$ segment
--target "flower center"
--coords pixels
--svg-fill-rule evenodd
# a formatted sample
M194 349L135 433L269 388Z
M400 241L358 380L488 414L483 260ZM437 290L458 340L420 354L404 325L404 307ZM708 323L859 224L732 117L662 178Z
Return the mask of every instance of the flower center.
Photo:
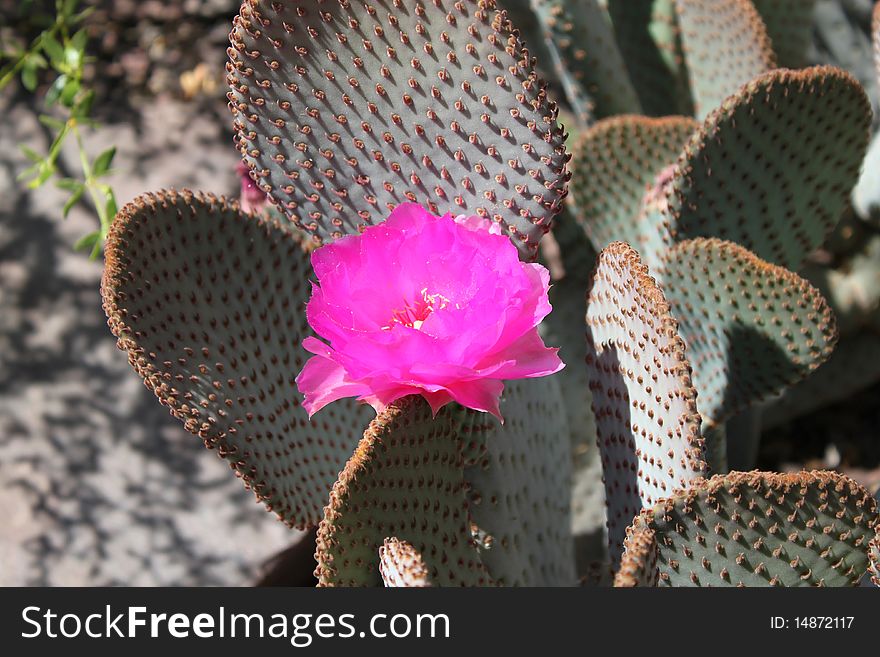
M421 290L419 298L406 304L403 309L397 309L392 312L391 322L387 326L381 327L385 330L391 330L395 324L399 324L420 330L424 322L433 311L445 308L450 300L440 294L428 294L427 287Z

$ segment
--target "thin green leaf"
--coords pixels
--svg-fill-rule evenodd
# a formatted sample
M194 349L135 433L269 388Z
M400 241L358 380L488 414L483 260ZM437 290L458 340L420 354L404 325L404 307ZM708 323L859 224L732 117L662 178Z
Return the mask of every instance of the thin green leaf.
M78 251L92 248L101 238L101 231L96 230L80 238L74 245L74 250Z
M23 67L21 75L22 83L28 91L32 92L36 89L38 82L37 72L35 67L26 63Z
M55 67L62 65L65 60L65 50L61 43L50 33L46 32L42 36L40 43L42 47L49 57Z
M66 191L73 192L84 187L84 184L80 181L76 179L72 178L62 178L55 181L57 187Z
M84 186L79 188L80 189L75 190L65 203L63 207L63 217L66 218L73 207L79 202L82 197L85 190Z
M40 115L39 120L40 122L56 132L63 130L65 127L65 122L55 118L48 115Z
M25 145L20 145L20 148L23 153L32 163L37 163L43 160L43 156L38 153L31 148Z
M87 43L88 39L88 35L85 29L79 29L71 38L71 46L77 50L81 53L85 53L85 47Z
M104 187L106 199L105 212L106 221L103 227L105 231L109 230L109 226L118 211L115 195L111 188L105 185Z
M69 128L68 124L63 124L61 129L51 144L49 151L48 160L54 163L60 152L61 147L69 132Z
M58 101L69 79L66 74L60 74L55 80L47 92L45 99L46 106L52 106Z
M92 175L97 178L105 174L110 168L116 152L116 147L114 146L101 153L95 160L92 166Z
M39 164L36 178L35 178L28 183L28 189L36 189L43 185L54 173L55 171L54 161L45 160Z
M28 180L36 175L43 163L42 159L21 172L16 176L16 180L19 182L26 180Z
M76 95L78 94L81 88L80 80L71 79L65 84L60 97L61 103L66 107L70 108L73 106Z
M71 110L71 116L81 122L89 122L88 116L91 112L92 105L95 99L95 94L94 90L89 89L79 98L74 106Z
M60 12L61 16L69 22L70 18L72 17L73 13L77 9L80 0L64 0Z

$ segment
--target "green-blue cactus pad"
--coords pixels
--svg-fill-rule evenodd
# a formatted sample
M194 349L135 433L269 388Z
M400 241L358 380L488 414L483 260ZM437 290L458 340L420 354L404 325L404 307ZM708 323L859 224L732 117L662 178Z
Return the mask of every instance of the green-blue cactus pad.
M384 586L388 588L424 588L432 586L430 572L421 555L411 543L393 537L386 538L379 550L379 570Z
M764 24L750 0L675 0L683 45L697 116L703 118L743 84L775 67L775 56Z
M871 576L871 581L875 586L880 587L880 528L878 528L877 533L870 543L869 546L869 555L870 563L869 572Z
M674 0L606 0L607 8L613 24L617 42L633 84L639 97L644 113L653 116L663 116L671 114L689 115L693 113L693 105L684 58Z
M829 357L837 340L837 329L833 314L819 291L794 273L764 261L739 245L715 239L701 238L682 242L670 249L662 269L664 288L672 313L678 320L679 331L687 346L704 425L716 425L756 402L769 397L800 380Z
M762 427L765 429L789 422L794 418L830 404L847 399L880 380L880 335L872 331L864 331L851 335L846 335L838 344L827 361L808 377L785 390L783 394L765 404L761 411Z
M654 532L644 527L640 527L638 531L629 532L624 543L624 552L619 570L614 574L613 587L658 587L660 573L658 567L659 551Z
M868 568L868 546L879 520L876 501L861 485L839 473L814 471L789 474L757 472L733 472L697 482L688 489L642 512L629 531L631 535L646 529L654 531L659 549L660 586L851 586L857 584Z
M106 245L102 295L111 330L143 381L186 427L227 460L249 488L286 523L302 528L317 523L336 476L350 455L373 412L351 400L343 400L309 421L294 381L309 355L299 345L310 333L305 314L311 270L307 253L286 226L240 213L236 205L210 195L185 191L165 191L141 196L123 208L114 222Z
M874 64L878 79L880 79L880 4L875 4L872 13L871 28L873 52L874 54Z
M380 548L389 536L408 542L423 558L431 582L438 586L462 585L477 586L490 584L490 579L483 566L473 539L464 479L461 444L456 433L457 421L447 408L441 409L435 419L427 402L421 396L410 396L393 404L374 420L334 485L318 531L316 556L318 563L316 574L320 586L381 586L383 581L380 569Z
M765 25L780 67L791 68L800 68L806 64L808 51L813 35L813 14L817 0L752 0Z
M543 28L532 10L530 0L496 0L499 9L505 10L514 28L520 32L520 37L532 56L537 59L536 66L541 76L545 78L552 85L560 84L556 78L553 63L553 58L548 49L544 36Z
M238 146L259 185L295 222L315 234L316 242L356 232L361 226L382 222L400 202L418 202L435 213L480 215L498 222L507 230L525 258L534 258L538 243L561 206L567 178L564 134L556 119L556 110L532 66L531 58L503 12L496 12L493 0L460 0L456 2L391 1L379 3L320 0L245 0L230 35L228 78Z
M820 246L839 219L858 174L867 146L871 116L870 104L862 88L849 73L830 67L816 67L797 71L776 70L752 80L713 111L685 148L669 186L667 215L670 232L663 237L668 243L694 237L716 237L741 244L763 259L796 271L812 251Z
M626 528L643 507L652 505L705 474L706 470L700 433L700 420L685 347L662 292L635 251L626 243L614 242L601 252L587 302L587 365L605 481L610 555L615 567L619 564Z
M500 406L504 425L491 418L485 419L493 428L486 428L485 454L464 471L469 486L472 518L478 529L481 558L493 580L504 586L568 586L575 581L575 574L570 504L571 484L571 440L558 382L555 377L507 381Z
M621 116L600 121L580 135L573 149L574 155L572 168L576 175L571 185L572 198L577 210L577 216L597 251L614 241L626 241L643 253L655 253L665 248L662 239L665 230L657 225L662 219L655 208L657 202L663 200L665 192L664 182L698 125L694 120L686 117L666 117L657 119L641 116ZM650 265L653 259L645 259Z
M545 39L557 68L557 76L561 80L571 105L585 124L594 118L626 113L639 113L641 108L637 95L629 79L627 69L615 40L615 36L607 16L596 0L532 0L532 7L545 32Z
M860 178L852 194L852 203L855 210L862 219L869 220L876 224L880 221L880 138L875 134L870 145L863 164ZM871 29L875 72L879 83L880 81L880 4L875 4L872 14Z

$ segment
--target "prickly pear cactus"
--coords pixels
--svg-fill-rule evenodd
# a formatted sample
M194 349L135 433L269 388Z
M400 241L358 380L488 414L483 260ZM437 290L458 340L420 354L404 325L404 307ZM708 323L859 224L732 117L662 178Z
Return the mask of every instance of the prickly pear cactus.
M681 39L691 83L697 116L702 118L742 85L775 67L776 61L765 26L750 0L674 0L681 32Z
M477 529L481 558L494 579L502 586L569 586L575 581L574 545L571 533L571 438L557 377L508 381L502 397L501 411L506 423L501 427L493 417L482 422L485 449L465 470L472 516Z
M693 103L681 40L681 32L677 17L675 0L606 0L607 9L612 22L619 47L625 61L629 75L640 99L644 113L651 116L665 116L673 114L693 115Z
M867 331L847 337L838 344L827 362L823 364L811 375L795 385L788 388L777 398L770 400L761 408L762 426L767 429L783 424L816 408L845 399L866 388L880 379L880 372L877 365L880 360L880 335Z
M799 68L806 65L813 32L813 18L816 0L751 0L763 21L777 58L778 67Z
M236 206L214 196L199 193L167 191L143 196L122 209L113 224L107 243L102 291L110 328L143 381L186 427L227 460L249 488L286 523L301 528L317 523L337 474L351 454L371 415L369 410L345 399L313 423L293 393L293 379L309 355L299 346L310 331L302 308L309 295L311 269L306 251L286 226L240 213Z
M581 536L593 534L605 526L605 508L601 466L596 439L596 424L586 369L583 365L587 352L584 336L584 324L586 312L585 290L589 287L596 255L585 235L568 211L563 211L553 231L553 236L558 244L561 257L561 270L557 272L548 294L554 311L541 322L542 334L546 342L560 347L559 355L568 366L554 376L559 383L571 434L571 462L572 478L571 501L571 523L576 542ZM582 548L577 548L578 557L585 552Z
M623 113L636 113L640 111L640 103L627 74L627 69L617 45L610 22L596 0L532 0L532 6L545 34L545 39L569 101L582 122L587 123L594 118Z
M420 553L415 549L411 543L395 538L386 538L379 550L379 570L385 587L392 588L424 588L432 586L429 571Z
M660 573L658 566L659 551L654 532L641 526L637 531L629 532L624 543L624 553L621 560L620 568L614 576L613 586L626 588L639 587L655 587L659 585Z
M443 408L434 419L429 405L420 397L408 397L392 406L373 421L334 485L318 531L316 576L320 586L380 586L384 582L380 567L380 550L388 536L407 541L420 556L429 572L428 579L437 585L487 585L491 580L480 559L473 537L466 496L461 444L455 433L457 424L452 413Z
M872 583L876 586L880 588L880 529L869 545L869 550L870 566L869 571Z
M501 223L527 258L532 258L565 193L567 155L555 108L532 66L531 58L504 13L497 13L491 0L463 0L444 6L397 2L375 6L358 2L267 2L252 0L245 2L232 30L228 80L239 148L259 185L299 225L313 233L317 242L356 232L358 227L382 221L395 206L406 201L419 202L436 215L446 212L477 214Z
M663 294L635 251L626 243L614 242L600 253L587 306L587 367L604 474L608 512L609 551L614 567L618 566L626 528L641 508L652 505L705 474L706 468L700 431L700 420L685 347Z
M650 267L662 263L664 251L683 239L699 237L715 237L735 242L773 263L797 271L808 254L822 243L841 215L866 150L871 111L865 93L850 75L837 69L820 67L798 71L773 71L756 78L724 101L696 130L687 119L616 118L598 124L583 133L575 147L573 197L582 223L598 249L616 238L636 244Z
M704 427L721 423L735 414L801 380L830 356L838 337L833 314L821 294L806 281L786 269L767 263L739 245L715 239L699 238L682 242L668 251L662 273L672 314L679 319L679 330L688 348L689 359L694 369L693 379L699 394L699 405Z
M754 79L712 112L685 148L677 164L667 197L671 231L677 238L716 237L738 243L767 261L798 271L807 255L822 243L840 217L865 154L871 117L870 103L860 85L847 73L827 66L794 71L776 70Z
M753 472L734 472L693 483L691 487L641 512L629 532L631 538L646 530L654 531L659 551L659 579L662 586L856 586L868 567L867 546L879 521L876 502L868 491L845 476L836 473L815 471L792 474Z
M699 125L688 117L666 117L658 119L640 116L619 116L600 121L583 133L573 146L573 166L577 173L570 186L577 217L596 249L616 240L627 242L642 253L653 253L663 250L662 231L656 227L658 202L665 204L666 185L673 171L673 165Z
M245 0L233 27L227 68L236 141L251 177L276 206L257 218L212 195L174 191L142 196L120 213L110 234L102 291L110 325L137 372L186 427L225 457L234 470L283 521L301 528L319 523L316 574L322 586L567 585L577 582L574 542L572 500L593 470L584 445L596 439L603 469L610 563L593 569L596 581L623 587L667 585L853 585L877 559L877 503L856 483L833 473L731 473L705 478L720 464L732 416L795 383L827 359L838 335L831 307L841 310L848 327L877 328L876 312L850 303L878 270L866 251L867 278L827 278L830 303L797 272L825 242L846 207L866 151L872 114L866 94L852 76L836 68L774 69L804 59L814 1L760 0L505 0L349 2ZM433 415L423 398L402 399L377 416L350 400L337 401L309 422L293 380L308 356L299 345L311 334L304 312L311 277L308 250L385 219L400 202L415 201L434 213L481 215L502 226L527 260L535 259L568 191L566 135L538 69L548 71L577 126L570 215L553 232L563 275L550 292L555 309L542 329L562 346L568 367L559 377L508 382L500 405L505 422L452 405ZM526 28L522 36L502 8L507 5Z

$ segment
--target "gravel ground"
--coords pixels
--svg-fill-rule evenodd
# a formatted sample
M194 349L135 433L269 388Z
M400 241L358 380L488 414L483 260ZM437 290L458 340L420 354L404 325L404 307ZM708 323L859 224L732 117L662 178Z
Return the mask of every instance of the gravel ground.
M50 184L37 191L28 191L14 178L26 165L17 145L24 142L39 150L48 139L26 94L0 98L4 120L0 135L0 469L0 585L236 585L254 582L262 562L298 537L261 508L217 456L209 452L158 404L116 348L101 307L99 289L101 265L72 250L72 244L98 221L85 207L75 209L65 222L59 214L65 195ZM141 103L120 122L104 125L88 143L95 154L112 143L118 146L113 183L121 205L143 191L181 185L221 193L236 192L236 155L228 131L229 117L222 98L187 103L162 95ZM73 167L73 153L67 153L64 163Z

